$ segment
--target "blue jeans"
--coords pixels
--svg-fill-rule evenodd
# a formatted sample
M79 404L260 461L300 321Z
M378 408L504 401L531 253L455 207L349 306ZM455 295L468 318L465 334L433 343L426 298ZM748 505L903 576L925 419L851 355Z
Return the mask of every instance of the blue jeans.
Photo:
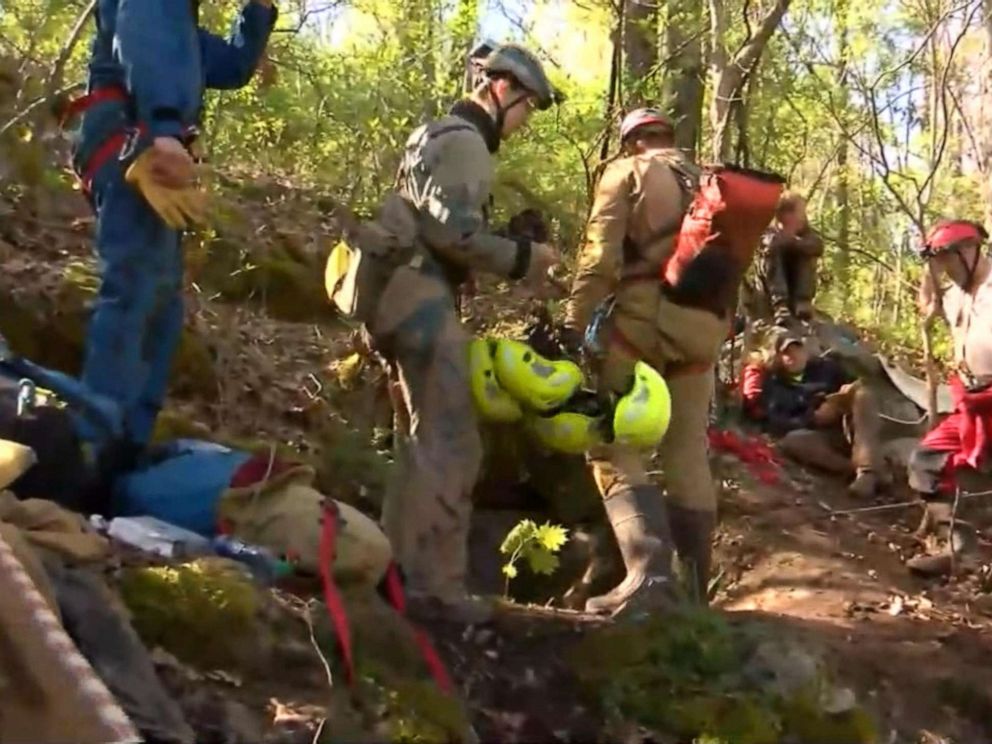
M180 233L168 227L151 208L137 189L126 183L121 165L113 158L101 168L93 179L91 199L96 215L96 247L100 263L101 284L89 329L83 372L83 382L92 390L117 402L123 409L127 443L141 447L147 444L167 391L171 367L183 327L183 258ZM91 441L98 440L99 434L83 421L80 425L81 435Z

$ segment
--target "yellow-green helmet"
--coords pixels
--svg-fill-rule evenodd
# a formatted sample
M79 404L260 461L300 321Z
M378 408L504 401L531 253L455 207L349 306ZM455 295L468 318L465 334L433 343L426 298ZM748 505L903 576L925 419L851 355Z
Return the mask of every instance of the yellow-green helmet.
M635 363L633 379L629 391L616 402L613 418L614 442L621 445L643 448L652 448L661 441L668 429L671 416L671 399L669 389L663 378L653 367L642 361Z
M596 417L580 412L564 410L547 415L532 414L526 417L526 426L545 447L554 451L569 454L582 454L603 441L602 432L602 417Z
M522 418L522 408L500 385L495 373L493 361L493 354L495 343L487 339L473 339L469 346L470 387L476 408L482 419L495 422L514 422Z
M551 361L538 354L527 344L512 340L502 339L497 341L494 359L495 372L500 385L518 401L531 409L547 412L559 407L567 401L583 383L583 374L578 365L568 360Z

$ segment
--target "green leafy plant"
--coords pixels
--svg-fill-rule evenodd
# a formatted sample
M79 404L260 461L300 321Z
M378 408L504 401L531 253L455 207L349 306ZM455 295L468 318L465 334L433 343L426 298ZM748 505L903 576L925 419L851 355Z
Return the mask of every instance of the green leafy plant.
M508 557L507 562L502 566L502 571L506 578L505 593L508 594L510 580L517 577L519 572L517 565L521 557L525 560L533 573L551 576L560 564L557 554L568 540L567 528L549 523L539 526L532 520L522 520L509 531L500 548L500 553Z

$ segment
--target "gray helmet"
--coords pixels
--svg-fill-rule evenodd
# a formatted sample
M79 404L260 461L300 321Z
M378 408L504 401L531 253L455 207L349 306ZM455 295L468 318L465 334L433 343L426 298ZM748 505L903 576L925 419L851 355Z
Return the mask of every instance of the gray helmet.
M488 54L479 61L479 68L482 73L489 76L506 75L512 76L521 87L536 97L539 109L544 110L563 99L561 95L551 84L540 61L532 52L517 44L503 44L492 47ZM485 44L473 51L473 57L489 45Z

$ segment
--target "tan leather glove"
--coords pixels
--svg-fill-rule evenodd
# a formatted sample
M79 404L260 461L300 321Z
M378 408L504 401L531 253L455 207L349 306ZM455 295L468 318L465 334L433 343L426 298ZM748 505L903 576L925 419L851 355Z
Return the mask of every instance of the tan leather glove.
M206 220L206 194L201 187L192 182L180 187L171 187L163 184L160 163L155 162L161 155L154 147L148 149L138 156L128 169L125 175L126 181L140 191L148 203L169 227L178 230L186 229L190 224L203 224Z

